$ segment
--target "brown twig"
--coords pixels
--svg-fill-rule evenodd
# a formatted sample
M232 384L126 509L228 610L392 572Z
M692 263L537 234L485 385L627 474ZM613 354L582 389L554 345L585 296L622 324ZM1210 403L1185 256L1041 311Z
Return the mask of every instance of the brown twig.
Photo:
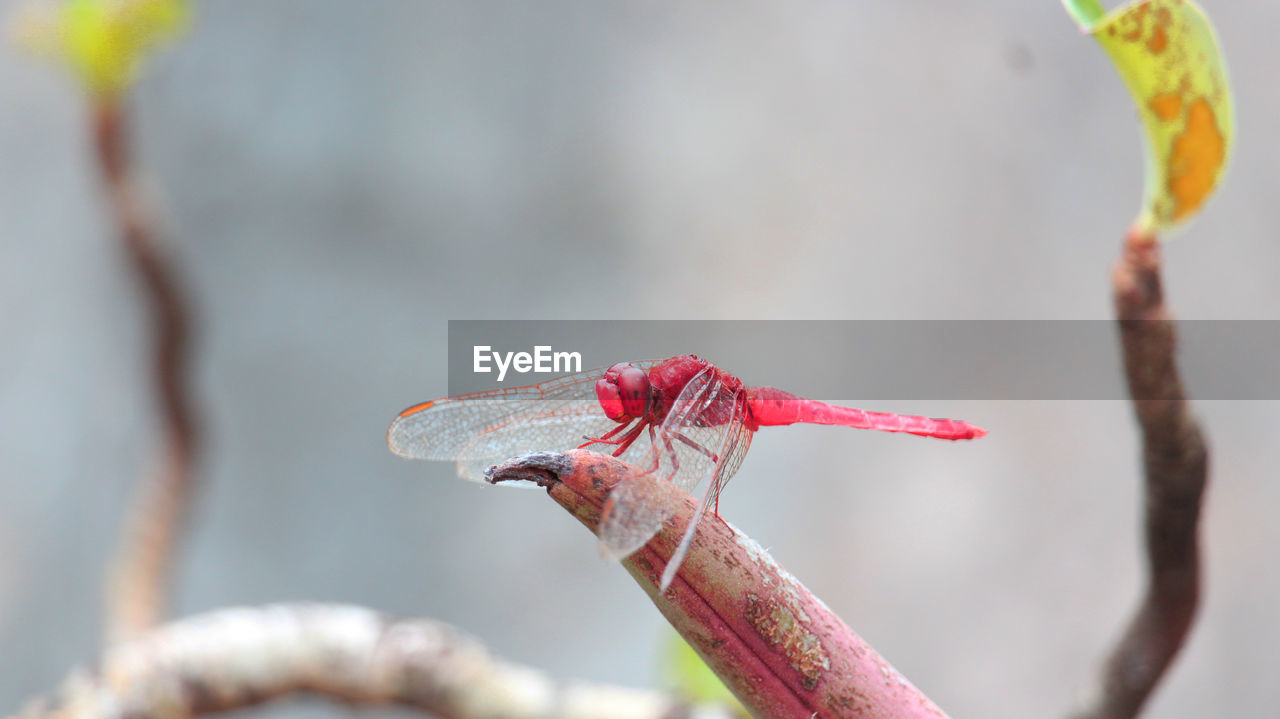
M1207 475L1207 448L1201 429L1192 415L1175 364L1176 343L1172 315L1164 302L1161 283L1159 244L1154 236L1129 232L1123 254L1113 273L1113 290L1128 386L1142 434L1145 477L1145 534L1149 581L1142 604L1106 663L1098 690L1078 719L1122 719L1136 716L1183 644L1194 619L1199 597L1199 564L1197 526Z
M145 296L153 326L153 368L154 388L163 422L164 439L158 462L135 504L111 568L107 604L107 641L125 640L157 624L162 619L173 556L190 495L197 429L186 387L187 351L190 334L189 314L179 276L164 252L152 219L147 213L133 168L124 113L118 97L98 97L92 111L94 145L121 240Z
M309 693L352 705L398 705L417 709L445 719L678 719L695 716L705 719L732 719L729 709L713 705L691 707L663 693L553 680L538 671L496 659L480 642L445 624L421 619L394 620L363 607L313 604L284 604L261 607L224 609L178 621L110 649L93 675L72 675L51 701L34 703L20 715L25 719L157 719L195 716L256 706L285 695Z

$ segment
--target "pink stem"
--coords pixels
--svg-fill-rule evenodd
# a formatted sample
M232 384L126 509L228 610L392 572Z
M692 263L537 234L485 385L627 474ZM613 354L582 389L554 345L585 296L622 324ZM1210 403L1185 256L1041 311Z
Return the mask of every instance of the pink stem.
M652 483L642 491L655 498L655 506L674 507L673 515L648 544L621 562L664 614L754 716L778 719L808 719L815 716L874 719L945 718L945 714L754 542L724 521L710 516L703 522L674 582L664 594L658 592L660 578L695 509L695 500L677 487L605 455L576 449L565 454L536 453L520 457L490 470L490 481L531 480L547 488L550 496L594 532L598 529L601 508L612 488L623 481Z

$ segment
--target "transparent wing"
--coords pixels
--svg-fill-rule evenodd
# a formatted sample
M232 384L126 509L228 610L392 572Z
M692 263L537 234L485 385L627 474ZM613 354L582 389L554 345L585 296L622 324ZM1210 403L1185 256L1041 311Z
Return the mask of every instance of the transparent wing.
M706 490L695 511L679 543L666 566L659 587L659 592L664 592L674 579L688 551L697 529L709 507L718 506L718 497L724 486L737 470L749 447L754 431L745 424L742 414L745 410L745 402L737 402L735 406L734 420L728 424L729 430L724 436L719 451L720 458L707 485Z
M753 431L744 424L745 399L741 392L730 389L721 381L719 371L709 367L689 381L673 404L639 466L673 482L685 491L690 491L708 476L714 478L709 489L712 502L740 464ZM601 520L600 539L606 555L619 558L627 556L647 543L673 512L666 499L653 491L652 485L624 481L611 493Z
M565 451L582 445L589 438L598 438L619 424L604 415L598 402L593 400L543 400L519 413L505 416L495 423L473 433L470 439L455 455L458 475L471 481L484 482L484 473L490 466L524 453L541 450L552 451ZM605 444L598 444L588 447L601 452L611 452L615 447ZM628 454L643 452L643 444L638 442L628 450Z
M663 524L673 513L673 508L652 492L652 487L638 481L622 481L610 493L602 513L599 534L600 545L605 556L614 559L622 559L643 547L661 528Z
M718 502L718 496L725 486L736 474L750 446L755 430L748 427L740 416L740 420L731 427L731 432L726 436L721 452L722 461L717 468L714 476L715 494L711 499ZM746 406L744 402L737 408L741 411L745 411Z
M557 378L540 384L447 397L416 405L400 413L389 427L387 441L392 451L406 458L457 461L460 477L482 482L484 470L491 464L526 452L538 450L564 451L582 444L585 437L598 437L618 425L605 417L595 396L594 385L606 370L600 369ZM627 453L635 460L647 442ZM656 362L635 362L646 370ZM602 451L609 449L609 445L595 445Z

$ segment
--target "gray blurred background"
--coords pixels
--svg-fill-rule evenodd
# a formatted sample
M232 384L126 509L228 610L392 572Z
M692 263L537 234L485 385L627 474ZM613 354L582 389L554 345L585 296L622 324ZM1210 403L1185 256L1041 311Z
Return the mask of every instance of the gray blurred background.
M1108 318L1110 267L1140 197L1142 158L1132 103L1099 48L1078 33L1056 1L642 2L461 3L222 0L200 3L192 32L155 62L133 96L139 153L159 197L200 316L195 384L207 424L200 492L174 598L181 613L280 600L336 600L456 623L507 657L563 677L651 685L665 623L623 570L601 560L591 536L543 495L462 483L447 464L402 462L385 449L384 428L398 409L444 392L447 319ZM1136 603L1140 586L1138 457L1125 402L932 402L913 399L872 408L966 418L992 431L971 446L810 426L763 430L721 507L953 717L1061 716ZM0 714L51 688L99 648L102 576L136 480L151 460L155 436L141 305L109 222L86 140L84 101L65 74L2 48L0 62ZM1198 402L1213 448L1213 475L1204 524L1208 586L1199 625L1150 710L1150 717L1271 716L1280 634L1277 403ZM1280 319L1276 40L1280 5L1207 1L1229 58L1237 98L1238 144L1224 190L1166 253L1170 299L1182 318ZM343 716L343 708L291 702L262 712L265 716Z

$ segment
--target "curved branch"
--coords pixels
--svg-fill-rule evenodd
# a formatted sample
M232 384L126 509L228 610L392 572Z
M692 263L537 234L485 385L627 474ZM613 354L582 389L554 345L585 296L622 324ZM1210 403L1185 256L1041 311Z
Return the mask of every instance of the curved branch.
M662 575L694 512L696 501L675 485L611 457L584 450L527 454L489 470L488 481L532 481L546 487L551 497L595 533L598 529L603 505L619 482L636 482L636 490L647 497L656 514L662 506L671 510L657 536L621 562L669 621L754 716L772 719L849 718L874 719L945 719L944 713L753 541L718 517L704 517L677 576L664 593L659 591Z
M300 603L224 609L178 621L109 650L95 674L72 676L51 701L34 703L21 714L22 719L163 719L176 716L195 716L252 707L289 694L309 693L353 705L402 705L448 719L679 719L696 715L694 709L660 693L599 685L558 682L535 670L501 661L476 640L446 624L420 619L395 620L363 607ZM696 707L699 719L731 719L727 710L716 707Z
M186 386L187 360L190 331L189 312L178 274L163 250L158 234L142 200L135 176L120 99L115 96L98 98L93 110L93 139L121 241L142 288L153 323L153 381L164 428L164 444L151 477L141 489L113 563L108 591L107 628L109 642L127 639L157 624L163 616L173 556L192 488L192 467L197 441L197 426Z
M1125 719L1136 716L1181 648L1193 622L1199 596L1200 569L1197 530L1202 498L1207 479L1208 453L1202 431L1190 410L1175 363L1176 341L1171 313L1163 301L1159 247L1156 238L1132 231L1127 235L1124 253L1113 274L1113 288L1127 382L1142 435L1145 482L1145 535L1149 581L1142 603L1106 663L1101 680L1080 719Z

